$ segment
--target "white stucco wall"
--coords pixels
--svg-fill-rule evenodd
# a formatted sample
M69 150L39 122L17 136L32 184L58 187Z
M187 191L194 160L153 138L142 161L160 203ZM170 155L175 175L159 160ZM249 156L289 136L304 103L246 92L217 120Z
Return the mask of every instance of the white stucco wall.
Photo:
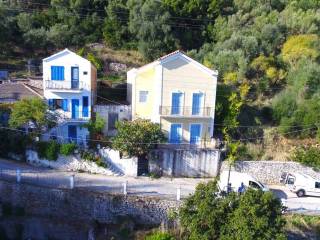
M79 99L79 117L82 117L83 96L87 96L89 101L88 105L89 109L89 115L88 120L91 116L92 97L91 86L91 63L87 60L76 54L68 50L65 50L61 52L51 56L43 60L43 77L44 95L45 99L68 99L68 108L71 112L71 99ZM46 88L46 81L52 81L52 83L65 88L70 88L71 84L71 67L79 67L79 82L80 90L50 89ZM51 66L64 66L64 80L59 81L51 80ZM84 74L85 71L88 74Z

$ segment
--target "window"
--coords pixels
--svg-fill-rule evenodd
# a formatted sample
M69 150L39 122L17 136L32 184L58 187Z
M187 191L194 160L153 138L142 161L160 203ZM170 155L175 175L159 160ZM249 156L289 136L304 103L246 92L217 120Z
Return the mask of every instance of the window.
M320 182L315 182L315 188L320 188Z
M171 110L171 114L173 115L177 115L181 114L182 100L183 93L179 92L175 92L173 93L172 94L172 98L171 105L172 103Z
M65 111L68 111L68 100L66 99L49 99L48 101L49 109L52 110L61 109Z
M83 75L87 75L88 73L89 72L85 71L84 70Z
M147 101L148 91L139 91L139 102L142 103L148 102Z
M108 113L108 130L116 130L115 125L115 124L118 120L118 113Z
M51 80L64 80L64 67L62 66L51 66Z
M256 182L250 181L249 182L249 186L256 189L260 189L260 187Z
M203 95L202 93L193 93L192 106L192 115L199 115L201 111L201 107Z

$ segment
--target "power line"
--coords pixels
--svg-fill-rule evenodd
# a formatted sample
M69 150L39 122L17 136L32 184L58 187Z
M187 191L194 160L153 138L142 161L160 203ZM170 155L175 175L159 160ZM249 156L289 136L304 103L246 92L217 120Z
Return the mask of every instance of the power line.
M168 22L163 23L163 25L168 25L173 27L193 29L200 29L200 28L204 27L204 25L196 24L185 23L171 22L168 21ZM42 11L38 11L38 9L32 9L20 8L16 8L2 7L5 9L11 11L30 12L44 12ZM100 21L101 22L105 22L105 18L102 18L98 16L89 15L85 15L77 13L77 15L76 16L82 19L86 19L89 17L94 17L94 20ZM126 19L118 18L117 20L121 22L128 22L129 20L130 19ZM64 13L64 15L69 16L75 16L75 14L73 13ZM155 19L150 19L149 22L154 22L159 23L155 21Z
M183 17L171 16L168 18L177 19L188 20L197 21L210 22L214 22L214 20L209 18L197 18ZM75 10L86 10L89 12L93 11L94 12L101 12L106 13L106 10L90 8L76 7L75 6ZM28 3L28 5L45 6L49 8L64 7L71 7L69 6L53 6L49 4L37 3ZM107 9L110 10L114 13L118 13L124 15L130 15L129 8L128 11L121 11L113 9ZM159 15L153 14L147 14L147 16L157 16Z

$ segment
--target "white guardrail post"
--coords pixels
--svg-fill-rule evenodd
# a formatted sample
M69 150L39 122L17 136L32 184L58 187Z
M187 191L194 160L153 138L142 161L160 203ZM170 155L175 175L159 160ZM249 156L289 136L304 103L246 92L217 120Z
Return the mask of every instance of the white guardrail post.
M123 183L123 194L126 195L127 195L127 181Z
M181 200L181 185L179 185L179 188L178 186L177 191L176 200L179 201Z
M74 175L72 175L69 177L70 189L72 189L74 188Z
M16 179L17 183L20 183L21 181L21 171L22 170L18 169L16 171Z

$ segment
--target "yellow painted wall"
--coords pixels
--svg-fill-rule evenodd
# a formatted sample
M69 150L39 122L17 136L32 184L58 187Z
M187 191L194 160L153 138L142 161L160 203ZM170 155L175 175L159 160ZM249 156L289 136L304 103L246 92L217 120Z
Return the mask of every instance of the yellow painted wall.
M161 127L167 138L168 140L171 126L171 124L178 123L182 124L182 137L183 143L189 143L190 139L190 125L195 123L203 125L201 127L201 139L206 139L210 140L211 134L209 131L209 126L211 132L213 127L210 123L211 120L207 118L185 118L175 117L177 118L171 117L161 117Z
M154 90L155 72L154 68L149 68L142 72L138 73L138 74L135 81L135 109L134 118L143 118L150 119L152 114L153 114L154 98L155 95ZM147 103L140 103L139 100L139 91L148 91Z
M213 107L215 99L214 100L215 87L213 83L213 77L208 74L203 72L197 67L183 59L179 58L163 64L163 97L161 105L164 106L171 106L171 97L172 91L176 91L178 90L184 92L184 107L191 108L192 104L192 96L194 92L203 92L205 97L204 98L204 105L201 107Z

